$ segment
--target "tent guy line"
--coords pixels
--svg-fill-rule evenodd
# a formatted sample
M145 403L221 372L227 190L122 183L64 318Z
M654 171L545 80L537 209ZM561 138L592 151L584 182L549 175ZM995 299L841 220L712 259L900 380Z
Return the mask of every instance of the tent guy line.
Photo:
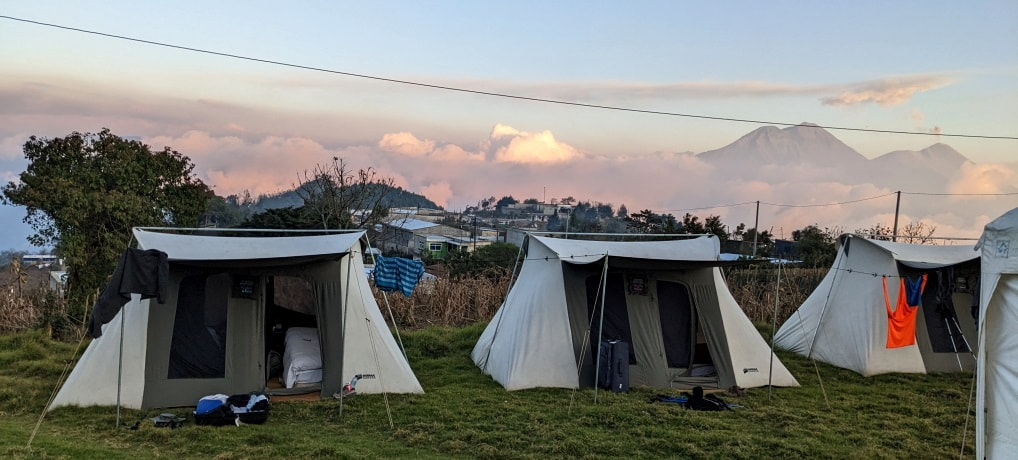
M799 123L792 123L723 116L715 116L634 108L628 107L594 104L487 91L406 80L342 71L223 52L137 38L4 15L0 15L0 19L4 19L87 34L186 51L261 63L385 82L448 91L576 107L645 114L762 125L799 126ZM808 125L816 128L832 130L904 135L986 139L991 140L1018 140L1018 136L993 135L896 130L824 125Z

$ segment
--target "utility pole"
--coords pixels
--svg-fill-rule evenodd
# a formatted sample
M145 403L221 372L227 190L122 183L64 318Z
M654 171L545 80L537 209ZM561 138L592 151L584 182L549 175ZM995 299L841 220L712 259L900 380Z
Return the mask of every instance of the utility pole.
M759 210L760 202L759 199L756 203L756 209L754 225L754 233L753 244L752 257L756 259L757 251L757 243L759 231Z
M476 251L477 233L477 218L476 214L473 218L473 251Z
M896 191L896 196L897 194L896 203L892 235L892 242L896 242L897 235L898 229L898 220L899 216L900 204L901 191Z

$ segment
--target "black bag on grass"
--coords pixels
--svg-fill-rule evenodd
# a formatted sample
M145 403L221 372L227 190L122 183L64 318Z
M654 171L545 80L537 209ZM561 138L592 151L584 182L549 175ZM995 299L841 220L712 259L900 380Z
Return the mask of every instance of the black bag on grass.
M682 395L687 396L686 409L705 411L712 411L731 410L727 403L722 400L718 397L712 394L704 395L702 387L697 386L692 389L692 395L684 394Z
M266 395L259 393L251 393L228 396L220 394L206 396L200 399L194 412L195 424L202 425L220 426L235 424L262 424L267 420L270 408L269 400Z

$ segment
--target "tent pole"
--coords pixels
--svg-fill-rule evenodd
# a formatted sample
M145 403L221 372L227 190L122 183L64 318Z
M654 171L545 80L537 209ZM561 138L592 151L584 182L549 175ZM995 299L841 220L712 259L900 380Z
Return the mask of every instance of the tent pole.
M590 332L593 322L595 316L591 315L586 329L584 332L579 355L576 366L577 376L577 387L578 389L581 379L581 373L587 349L590 344ZM595 305L604 294L601 290L601 285L598 286L598 291L595 296ZM576 390L574 390L571 395L569 409L567 413L571 415L571 410L573 405L573 401Z
M602 271L601 284L602 295L601 300L601 310L599 324L599 331L597 345L597 349L598 351L595 366L595 378L594 399L594 403L597 403L598 388L600 383L599 379L601 355L601 344L603 336L603 326L606 292L606 282L608 266L608 257L606 252Z
M831 284L819 319L807 352L807 357L812 359L812 352L816 342L819 332L821 326L827 310L832 292L837 280L838 275L841 271L840 266L847 254L843 245L840 252L837 266L835 268L835 273L831 280ZM845 244L850 244L851 239L847 239ZM802 325L800 315L800 328ZM798 315L799 311L797 309L796 314Z
M381 388L384 402L390 427L391 430L394 426L387 394L385 387L380 364L378 358L378 354L374 342L372 331L373 327L369 318L365 317L366 325L368 331L369 341L371 345L373 357L375 361L379 383Z
M960 358L955 340L954 335L951 331L951 327L948 318L945 316L943 319L948 332L952 345L953 352L956 358L957 362L959 366L959 371L964 371L964 369Z
M386 292L382 291L383 298L384 300L393 325L400 348L404 358L408 360L405 349L394 314L391 308ZM371 245L366 232L363 235L366 246L370 251ZM376 265L376 260L373 252L369 252L373 265Z
M775 290L775 305L773 315L772 324L770 354L770 359L768 375L768 399L770 400L773 387L772 383L773 375L774 350L775 344L776 323L779 309L779 299L781 275L781 268L783 264L779 261L778 265L776 289Z
M345 298L342 306L343 312L342 331L341 340L344 345L340 358L340 387L338 391L340 399L339 417L342 418L345 398L344 391L345 381L343 377L345 370L345 365L344 361L346 336L349 308L349 300L350 288L349 281L351 274L352 259L348 259L347 276L347 286L344 294Z
M958 321L957 317L954 317L953 319L959 335L961 336L962 340L968 349L970 354L975 358L976 358L975 354L972 350L972 348L964 334Z
M121 324L120 339L118 357L118 368L117 391L117 396L116 398L117 402L116 423L115 427L119 428L121 416L121 395L122 381L123 359L123 351L125 328L125 324L126 310L128 309L122 307L120 312L121 320Z
M121 396L122 380L123 358L123 350L125 330L126 304L120 308L121 326L118 357L118 368L117 391L116 402L117 400L116 427L119 428L121 413ZM128 250L135 241L134 232L132 228L131 237L127 245Z
M756 202L756 209L754 225L754 233L753 242L752 257L755 259L757 255L757 251L759 230L759 212L760 202L758 199Z
M506 295L503 297L503 301L499 309L498 319L493 332L491 342L488 347L484 363L485 370L487 370L488 362L490 358L491 350L494 341L497 336L501 321L505 313L502 309L506 307L507 303L508 295L511 290L516 274L516 270L520 263L521 255L525 255L522 250L527 243L526 238L523 243L519 248L513 270L513 272L511 273Z

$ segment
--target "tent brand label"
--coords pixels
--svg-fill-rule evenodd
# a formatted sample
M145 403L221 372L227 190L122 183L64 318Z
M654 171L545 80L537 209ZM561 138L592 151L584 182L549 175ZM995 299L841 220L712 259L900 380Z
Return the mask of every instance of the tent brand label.
M1009 255L1009 248L1010 240L998 240L996 243L996 257L1001 258L1007 258Z

